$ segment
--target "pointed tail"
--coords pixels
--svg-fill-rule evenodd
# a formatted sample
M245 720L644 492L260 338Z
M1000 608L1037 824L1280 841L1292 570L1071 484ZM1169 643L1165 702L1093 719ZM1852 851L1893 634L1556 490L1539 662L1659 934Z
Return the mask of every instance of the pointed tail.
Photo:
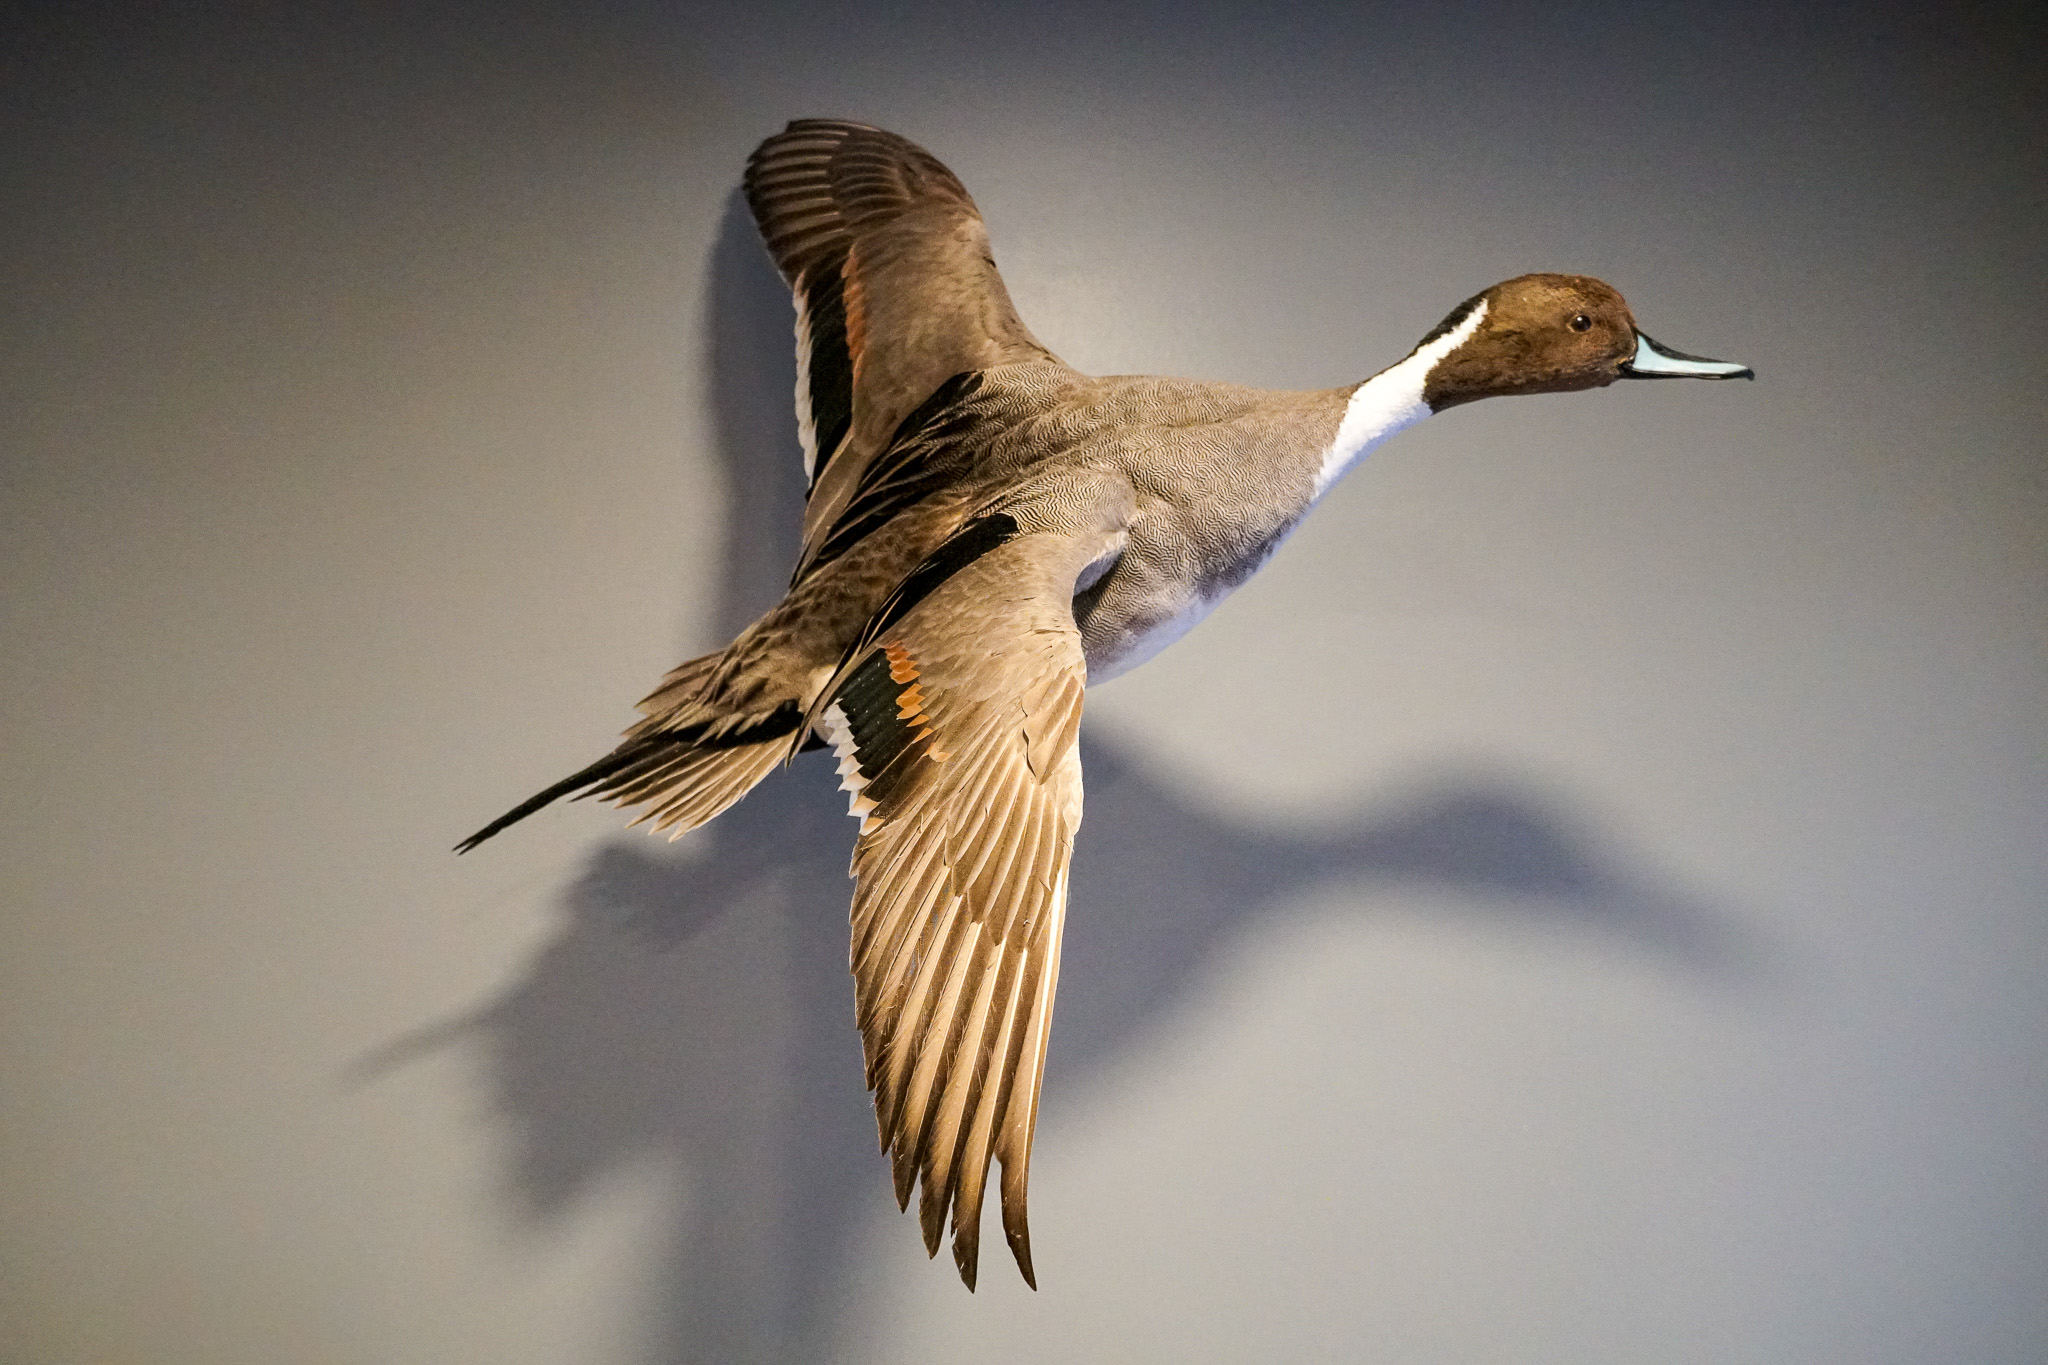
M609 755L529 798L455 846L461 854L560 798L596 796L618 806L642 805L648 808L633 824L653 821L655 830L671 830L674 838L705 823L735 803L782 760L803 714L792 700L759 717L734 718L723 723L632 734Z

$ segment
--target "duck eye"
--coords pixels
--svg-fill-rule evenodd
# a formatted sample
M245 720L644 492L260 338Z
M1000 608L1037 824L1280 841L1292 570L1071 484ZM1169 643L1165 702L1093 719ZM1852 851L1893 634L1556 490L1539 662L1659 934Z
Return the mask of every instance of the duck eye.
M1582 333L1588 331L1592 325L1592 321L1588 315L1582 313L1575 315L1568 324L1571 330Z

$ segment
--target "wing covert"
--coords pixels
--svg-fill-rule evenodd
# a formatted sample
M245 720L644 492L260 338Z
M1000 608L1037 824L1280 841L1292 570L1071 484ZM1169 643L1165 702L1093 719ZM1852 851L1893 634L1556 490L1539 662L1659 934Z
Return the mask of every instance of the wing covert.
M1053 358L1020 321L993 263L985 227L967 190L943 164L903 138L865 125L833 120L798 120L760 146L749 160L744 189L759 230L795 298L798 371L796 402L810 488L804 524L804 557L807 561L852 496L866 465L882 452L900 423L951 377L1001 364Z

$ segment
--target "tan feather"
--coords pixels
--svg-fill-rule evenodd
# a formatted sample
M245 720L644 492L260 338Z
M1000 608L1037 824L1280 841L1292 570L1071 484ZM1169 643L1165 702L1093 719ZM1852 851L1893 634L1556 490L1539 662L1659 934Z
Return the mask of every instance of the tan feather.
M928 1249L935 1253L950 1215L956 1266L970 1287L977 1278L980 1213L991 1161L1004 1162L1004 1227L1028 1281L1032 1279L1023 1203L1057 963L1067 866L1081 799L1076 739L1086 668L1068 603L1073 575L1099 551L1104 533L1027 536L1000 545L953 574L840 671L821 721L838 752L864 826L850 866L856 880L850 953L867 1074L900 1205L918 1188L918 1219ZM949 735L950 752L921 739Z

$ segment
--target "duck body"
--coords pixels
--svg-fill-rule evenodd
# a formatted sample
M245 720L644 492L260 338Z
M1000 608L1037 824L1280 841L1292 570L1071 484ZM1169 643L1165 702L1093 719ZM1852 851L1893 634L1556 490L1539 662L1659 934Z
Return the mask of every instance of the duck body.
M916 1190L926 1248L935 1254L950 1217L955 1264L972 1289L986 1176L1000 1162L1002 1228L1021 1272L1035 1286L1024 1204L1082 787L1076 740L1084 690L1155 656L1258 570L1318 500L1368 449L1429 414L1484 397L1574 391L1635 377L1733 378L1747 369L1664 349L1641 334L1617 291L1586 276L1530 274L1462 302L1405 357L1357 385L1299 393L1149 376L1088 377L1059 361L1018 319L996 270L980 215L953 173L911 142L862 124L805 119L765 142L748 163L747 200L796 301L797 411L808 489L801 550L788 595L724 649L678 665L639 706L642 716L612 753L539 793L463 842L464 851L561 796L599 795L678 835L709 821L801 748L830 746L861 833L854 849L851 966L868 1080L900 1205Z
M1030 533L1061 534L1108 519L1114 543L1078 577L1072 602L1091 685L1122 674L1176 640L1261 567L1319 496L1316 478L1342 419L1348 391L1278 391L1153 376L1092 377L1057 363L1026 362L961 376L946 397L907 420L889 447L935 486L872 527L860 524L873 511L856 497L818 554L801 567L788 596L729 648L725 690L691 700L724 713L758 713L770 693L810 705L835 664L902 579L974 517L1006 513Z
M1317 496L1316 474L1343 418L1345 391L1287 392L1149 376L1090 377L1062 366L1023 363L982 373L973 393L935 419L963 431L963 498L947 502L943 519L915 507L902 516L900 530L928 553L968 517L1000 512L1012 515L1029 531L1064 533L1110 518L1114 544L1076 579L1074 603L1090 685L1108 680L1154 655L1252 575L1305 514Z
M1341 420L1343 394L1278 392L1154 379L1106 380L1114 395L1105 405L1113 421L1123 418L1120 407L1180 414L1190 420L1144 424L1142 417L1126 429L1143 438L1129 441L1106 431L1098 436L1103 466L1130 486L1133 501L1123 550L1097 581L1083 585L1075 605L1091 684L1109 680L1148 660L1194 625L1261 567L1306 514L1316 497L1315 474Z

